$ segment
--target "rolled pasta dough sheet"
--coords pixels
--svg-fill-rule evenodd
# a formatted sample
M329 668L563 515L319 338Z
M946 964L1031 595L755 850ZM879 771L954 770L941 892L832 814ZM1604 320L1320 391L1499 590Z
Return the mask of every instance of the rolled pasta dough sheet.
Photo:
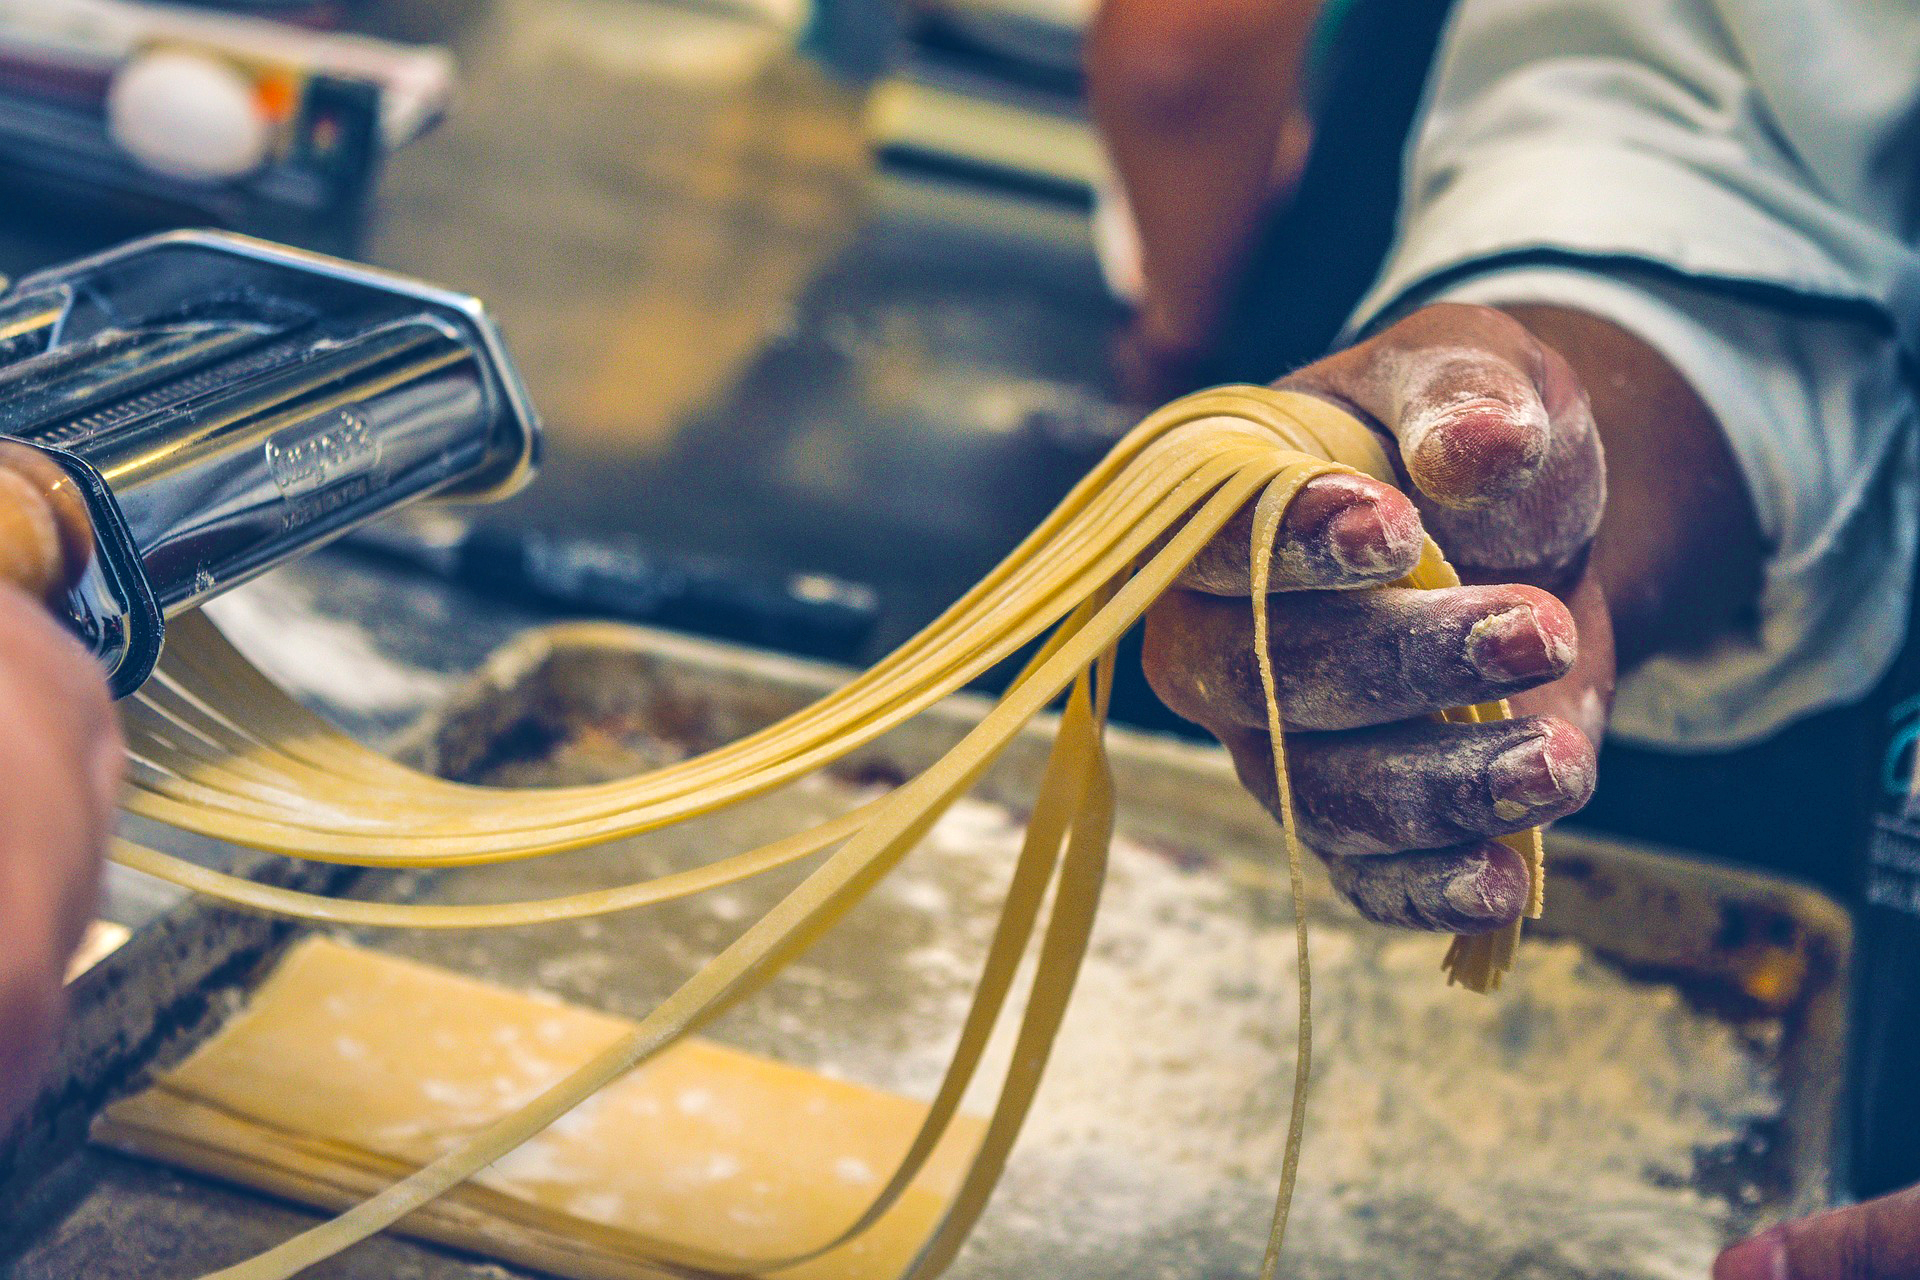
M299 943L224 1030L143 1092L105 1109L92 1134L102 1144L326 1208L348 1205L463 1142L629 1031L628 1021L500 988L398 957L317 938ZM863 1210L897 1164L926 1109L921 1102L691 1038L665 1050L454 1193L403 1221L399 1230L564 1275L601 1280L680 1275L690 1268L728 1274L728 1259L797 1255L835 1236ZM984 1125L963 1114L908 1192L870 1231L813 1261L775 1273L785 1280L881 1280L901 1273L949 1205Z

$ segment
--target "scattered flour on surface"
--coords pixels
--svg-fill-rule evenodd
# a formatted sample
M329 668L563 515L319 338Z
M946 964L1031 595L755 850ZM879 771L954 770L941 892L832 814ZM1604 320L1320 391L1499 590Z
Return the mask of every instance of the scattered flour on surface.
M1763 1045L1688 1006L1672 987L1630 981L1574 944L1530 939L1504 991L1489 999L1446 988L1438 964L1445 940L1378 930L1324 904L1312 907L1317 1058L1286 1275L1297 1280L1699 1280L1741 1221L1742 1207L1696 1188L1697 1157L1738 1144L1782 1110ZM951 1274L961 1280L1202 1280L1250 1275L1258 1262L1280 1163L1296 1020L1292 916L1287 906L1204 865L1119 838L1092 949L1040 1094L998 1193ZM712 1026L713 1038L837 1076L925 1098L936 1086L968 1002L1023 832L1019 817L995 804L962 800L891 878L764 992ZM569 925L500 936L478 957L447 935L382 938L382 945L634 1017L649 1009L791 885L799 870L731 890L718 910L698 898L609 919L591 943ZM623 845L621 874L649 874L773 837L871 798L873 791L840 784L801 788L714 826ZM606 881L608 864L540 866L540 892L559 893ZM981 1072L989 1082L1006 1066L1004 1035ZM976 1087L968 1107L984 1111L992 1091Z
M1445 987L1438 965L1442 939L1380 931L1330 912L1314 918L1316 1061L1287 1275L1320 1280L1486 1280L1699 1280L1736 1226L1733 1205L1693 1188L1696 1155L1731 1144L1781 1110L1768 1070L1734 1028L1691 1010L1673 988L1629 981L1573 943L1531 940L1507 988L1490 1000ZM1296 1013L1292 919L1286 907L1119 838L1091 954L1038 1100L1003 1185L954 1275L979 1279L1025 1276L1040 1257L1050 1278L1244 1276L1258 1260L1282 1152ZM887 997L887 1023L907 1020L909 1048L872 1018L826 1019L838 1038L817 1046L816 1066L924 1096L932 1089L968 1000L1003 877L1018 851L1023 827L1005 808L970 800L959 803L899 871L891 909L911 913L936 890L957 905L941 932L902 958L912 998ZM1006 1037L982 1074L998 1079ZM992 1093L976 1088L969 1104L984 1110Z

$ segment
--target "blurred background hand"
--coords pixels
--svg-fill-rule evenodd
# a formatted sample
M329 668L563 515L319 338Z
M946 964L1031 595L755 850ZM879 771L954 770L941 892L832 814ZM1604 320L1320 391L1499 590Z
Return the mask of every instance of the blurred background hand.
M1916 1280L1920 1275L1920 1186L1880 1198L1823 1213L1769 1230L1722 1253L1713 1270L1712 1280Z

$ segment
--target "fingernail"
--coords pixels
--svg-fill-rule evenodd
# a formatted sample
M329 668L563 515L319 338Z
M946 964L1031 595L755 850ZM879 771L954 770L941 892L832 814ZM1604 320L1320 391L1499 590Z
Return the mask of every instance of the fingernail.
M1416 478L1432 497L1451 506L1476 507L1527 487L1543 461L1550 427L1544 408L1536 404L1517 405L1505 399L1477 394L1470 388L1460 394L1435 396L1402 422L1405 455Z
M1526 900L1529 887L1524 866L1516 858L1505 861L1492 860L1467 864L1450 878L1443 892L1447 910L1443 923L1451 931L1473 934L1507 923L1518 914Z
M1404 521L1390 519L1379 503L1368 499L1338 512L1327 524L1324 533L1330 555L1342 568L1359 577L1370 578L1407 573L1418 559L1419 531L1417 527L1407 528Z
M1543 678L1557 673L1571 657L1564 641L1549 636L1541 626L1534 609L1528 605L1517 605L1477 621L1470 630L1465 643L1465 655L1472 668L1486 678L1502 683Z
M1790 1280L1789 1266L1783 1238L1777 1230L1772 1230L1740 1243L1725 1251L1715 1263L1712 1272L1712 1280Z
M1500 927L1520 916L1528 896L1529 875L1519 855L1499 844L1468 852L1375 857L1335 857L1327 860L1334 884L1366 918L1385 925L1475 935Z
M1561 802L1568 793L1566 782L1554 765L1544 736L1536 736L1501 753L1489 765L1489 777L1495 812L1501 819L1517 821L1536 811Z

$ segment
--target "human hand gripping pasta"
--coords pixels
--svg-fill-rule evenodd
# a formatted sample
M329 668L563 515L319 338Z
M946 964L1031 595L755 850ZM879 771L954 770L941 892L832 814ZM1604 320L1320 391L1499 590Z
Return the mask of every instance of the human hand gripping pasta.
M1306 369L1283 383L1349 407L1390 432L1407 492L1362 476L1325 476L1309 483L1280 527L1269 610L1273 657L1303 840L1328 860L1336 884L1365 916L1384 924L1465 934L1497 931L1521 915L1529 885L1519 856L1494 838L1565 816L1585 802L1594 782L1594 753L1611 690L1612 656L1607 617L1585 562L1605 497L1600 445L1584 395L1567 364L1504 315L1455 305L1424 310L1372 340ZM1149 615L1144 665L1157 692L1173 709L1207 727L1229 747L1243 779L1276 813L1279 807L1248 615L1247 512L1207 548ZM1428 530L1472 585L1425 592L1350 589L1397 580L1416 565ZM1506 697L1526 716L1507 722L1468 726L1433 722L1430 712Z
M1359 761L1347 788L1389 782L1366 736L1329 733L1290 774L1282 707L1297 720L1312 703L1351 721L1364 696L1325 694L1293 668L1309 659L1286 610L1267 607L1270 588L1333 609L1336 597L1301 594L1341 559L1367 561L1345 586L1404 576L1415 617L1457 618L1475 605L1389 485L1394 467L1380 437L1320 394L1229 387L1171 404L1133 431L998 568L918 636L822 701L739 741L648 774L593 786L510 792L451 783L409 770L338 735L255 672L201 619L178 620L167 660L126 712L132 770L128 808L145 817L278 854L370 866L469 866L538 856L638 834L728 806L829 766L1033 642L1042 643L997 705L943 758L881 798L815 828L655 880L547 901L450 906L351 901L274 889L122 844L119 860L252 908L321 921L442 928L529 923L635 908L740 881L775 867L809 861L808 876L625 1036L532 1102L338 1219L219 1274L220 1280L286 1278L393 1223L497 1160L614 1079L756 992L877 884L1036 714L1069 695L985 964L948 1070L908 1151L872 1206L803 1255L812 1258L865 1231L913 1179L959 1109L1029 949L1038 959L992 1115L951 1208L906 1275L929 1278L946 1268L984 1207L1032 1101L1090 935L1113 817L1112 779L1100 744L1115 643L1160 599L1161 664L1169 609L1214 608L1216 601L1171 591L1177 581L1225 591L1237 572L1256 663L1238 676L1264 714L1265 739L1247 724L1232 738L1240 762L1280 811L1296 895L1301 889L1302 834L1323 833L1341 749ZM1569 807L1556 800L1498 820L1500 853L1485 840L1446 855L1494 886L1514 881L1498 910L1467 916L1477 936L1457 939L1445 962L1453 979L1486 991L1513 959L1520 913L1538 914L1542 889L1537 818ZM1450 732L1499 746L1562 731L1498 725L1506 709L1481 698L1488 686L1436 671L1398 692L1363 670L1353 689L1375 684L1377 720L1440 712L1444 724L1407 720L1395 733ZM1305 912L1296 912L1302 998L1292 1127L1264 1275L1277 1267L1304 1112L1310 1038ZM797 1259L712 1257L700 1265L727 1274L765 1274ZM1344 647L1356 661L1386 629L1361 612ZM1545 628L1570 629L1542 596L1511 588ZM1424 839L1425 828L1354 824L1378 841ZM1545 462L1520 458L1511 488L1556 470L1552 446ZM1495 628L1479 642L1510 662L1525 648ZM1368 512L1388 547L1370 560ZM1337 393L1385 422L1407 417ZM1369 592L1339 598L1344 608L1394 597ZM1422 475L1423 446L1408 440L1402 450ZM1491 597L1495 623L1514 610Z

